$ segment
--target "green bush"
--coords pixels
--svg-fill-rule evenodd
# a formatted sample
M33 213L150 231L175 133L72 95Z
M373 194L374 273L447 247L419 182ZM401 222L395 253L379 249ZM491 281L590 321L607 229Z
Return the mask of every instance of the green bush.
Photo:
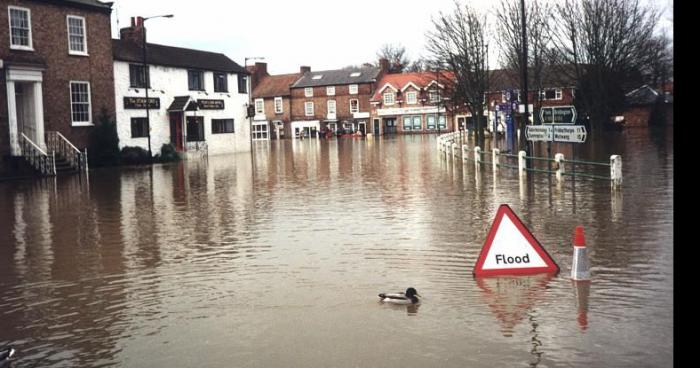
M158 162L170 162L179 161L180 158L176 151L174 145L167 143L169 144L163 144L161 148L161 154L155 156Z
M88 158L90 167L110 166L119 165L120 161L119 139L114 119L109 114L106 108L102 106L98 119L98 123L95 128L91 131L89 138L88 151Z
M121 160L123 164L130 165L146 164L150 163L148 151L140 147L127 146L122 149L121 154Z

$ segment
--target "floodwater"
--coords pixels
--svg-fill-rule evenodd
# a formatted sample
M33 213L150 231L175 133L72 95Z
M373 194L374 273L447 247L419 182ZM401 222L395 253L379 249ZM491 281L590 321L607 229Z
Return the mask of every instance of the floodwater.
M503 168L495 177L489 167L476 172L473 164L439 159L435 136L408 136L369 140L350 139L256 142L254 154L224 156L160 166L91 171L88 178L76 176L0 183L0 346L11 344L19 351L15 367L85 367L90 366L205 367L671 367L673 359L673 130L629 129L577 148L577 157L606 162L611 154L622 154L624 182L621 192L611 191L608 181L566 177L563 184L539 172L522 181L513 170ZM471 272L499 204L509 204L562 269L556 276L474 279ZM584 225L592 272L590 283L574 283L569 277L574 226ZM419 306L391 306L378 303L377 293L402 291L413 285L424 298Z

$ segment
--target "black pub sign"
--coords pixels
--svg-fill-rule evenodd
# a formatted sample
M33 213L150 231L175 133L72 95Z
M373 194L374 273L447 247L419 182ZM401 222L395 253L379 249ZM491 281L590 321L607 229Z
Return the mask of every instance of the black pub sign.
M147 109L146 99L145 97L124 97L124 109ZM148 109L160 109L160 98L148 98Z
M198 101L197 99L197 104L200 110L220 110L224 109L224 100L218 99L199 99Z

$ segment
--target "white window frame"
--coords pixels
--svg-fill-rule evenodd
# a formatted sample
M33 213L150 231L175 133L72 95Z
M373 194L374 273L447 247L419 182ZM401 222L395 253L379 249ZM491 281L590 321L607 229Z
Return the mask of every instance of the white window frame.
M33 42L31 20L31 9L22 7L14 6L8 6L8 24L10 41L9 43L11 49L20 50L34 51L33 46ZM27 13L28 27L28 36L29 44L28 46L22 45L14 45L12 41L12 29L11 14L11 10L15 10L24 11Z
M417 104L417 92L415 91L410 91L406 93L406 103L409 104Z
M256 115L263 115L265 114L264 103L264 99L257 98L259 99L255 99L254 104L255 102L255 111Z
M359 99L350 99L349 102L350 109L350 113L359 113L360 110ZM353 109L353 101L355 101L357 102L356 106L357 105L356 109Z
M275 97L274 100L274 110L276 114L280 114L283 113L284 109L283 105L283 101L282 97ZM278 102L279 104L279 110L278 107Z
M394 105L396 102L396 97L395 92L385 92L382 94L384 106L385 105ZM390 99L386 97L391 97Z
M358 94L358 90L359 90L358 84L352 84L350 85L349 86L349 94Z
M68 51L70 55L88 56L87 33L87 23L85 18L81 16L71 15L67 15L66 18L67 33L68 41ZM82 21L82 26L83 32L82 39L84 51L80 51L72 50L71 47L70 19L77 19Z
M304 89L304 93L305 97L313 97L313 87L307 87Z
M90 81L84 81L70 80L69 83L69 95L71 122L71 126L93 126L92 119L92 114L91 91ZM85 84L87 85L88 105L88 121L73 121L73 110L72 89L72 85L78 83Z
M428 91L428 97L429 103L439 103L441 100L440 91L436 89L432 89Z
M337 114L337 105L335 100L329 100L327 101L327 105L328 111L327 109L328 114ZM332 107L332 112L331 109L331 105Z
M310 101L306 101L304 107L305 105L305 116L314 116L314 103Z
M541 99L544 100L562 100L563 98L563 90L560 88L546 88L541 91ZM556 97L548 99L546 96L546 92L549 90L554 90L555 92L555 96Z
M326 88L326 92L328 96L334 96L335 94L335 86L327 86Z

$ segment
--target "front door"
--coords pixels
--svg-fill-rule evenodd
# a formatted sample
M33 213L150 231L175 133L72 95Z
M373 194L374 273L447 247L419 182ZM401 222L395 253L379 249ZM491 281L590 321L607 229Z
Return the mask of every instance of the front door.
M175 148L176 152L183 152L184 150L183 134L182 113L180 112L172 112L169 114L170 122L170 129L171 143Z
M396 119L394 118L387 118L385 119L384 120L384 134L395 134L396 132Z

